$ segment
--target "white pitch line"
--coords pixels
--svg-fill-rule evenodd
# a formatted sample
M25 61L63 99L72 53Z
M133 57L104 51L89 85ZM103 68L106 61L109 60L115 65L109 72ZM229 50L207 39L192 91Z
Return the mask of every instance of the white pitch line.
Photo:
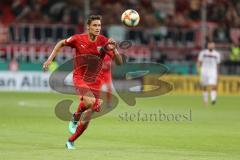
M38 102L34 103L35 102L20 100L22 101L18 101L17 105L18 103L18 106L23 107L48 107L49 105L47 103L45 104L44 105L42 101L40 104Z

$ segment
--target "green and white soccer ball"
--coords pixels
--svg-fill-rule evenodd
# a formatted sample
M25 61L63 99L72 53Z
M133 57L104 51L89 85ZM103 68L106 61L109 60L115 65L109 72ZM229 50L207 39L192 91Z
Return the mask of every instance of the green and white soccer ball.
M129 27L133 27L137 26L140 20L140 16L139 16L138 12L132 9L129 9L125 11L124 12L121 17L121 20L123 24Z

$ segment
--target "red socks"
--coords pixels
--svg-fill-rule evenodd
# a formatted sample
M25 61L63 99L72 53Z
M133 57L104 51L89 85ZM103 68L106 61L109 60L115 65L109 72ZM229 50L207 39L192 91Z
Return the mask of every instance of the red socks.
M85 105L83 101L81 101L77 109L77 110L73 115L74 121L77 123L79 120L81 116L83 109Z
M78 125L75 133L71 135L71 137L69 139L70 142L74 142L85 130L87 127L89 123L89 120L91 119L87 120L87 122L83 123L80 121L80 123ZM84 110L85 105L83 101L81 101L78 107L76 112L73 115L74 121L77 123L81 117L82 113Z
M70 143L71 142L74 142L84 131L87 127L89 123L89 122L84 123L86 124L80 123L79 123L75 133L69 138Z

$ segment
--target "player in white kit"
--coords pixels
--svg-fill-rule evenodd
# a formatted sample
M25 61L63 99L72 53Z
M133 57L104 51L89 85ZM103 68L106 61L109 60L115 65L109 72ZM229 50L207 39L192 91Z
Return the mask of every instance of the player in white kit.
M208 105L208 87L210 87L210 95L212 104L214 104L216 103L217 91L217 84L219 71L220 57L220 53L215 50L215 43L213 42L208 42L207 47L207 49L203 50L199 53L198 60L198 70L200 73L200 82L202 86L203 92L203 98L205 105Z

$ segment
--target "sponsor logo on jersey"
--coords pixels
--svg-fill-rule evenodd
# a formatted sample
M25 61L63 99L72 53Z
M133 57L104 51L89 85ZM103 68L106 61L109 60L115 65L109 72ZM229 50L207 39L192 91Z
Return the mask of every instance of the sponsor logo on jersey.
M97 46L97 49L99 53L100 53L100 52L102 48L102 46Z

